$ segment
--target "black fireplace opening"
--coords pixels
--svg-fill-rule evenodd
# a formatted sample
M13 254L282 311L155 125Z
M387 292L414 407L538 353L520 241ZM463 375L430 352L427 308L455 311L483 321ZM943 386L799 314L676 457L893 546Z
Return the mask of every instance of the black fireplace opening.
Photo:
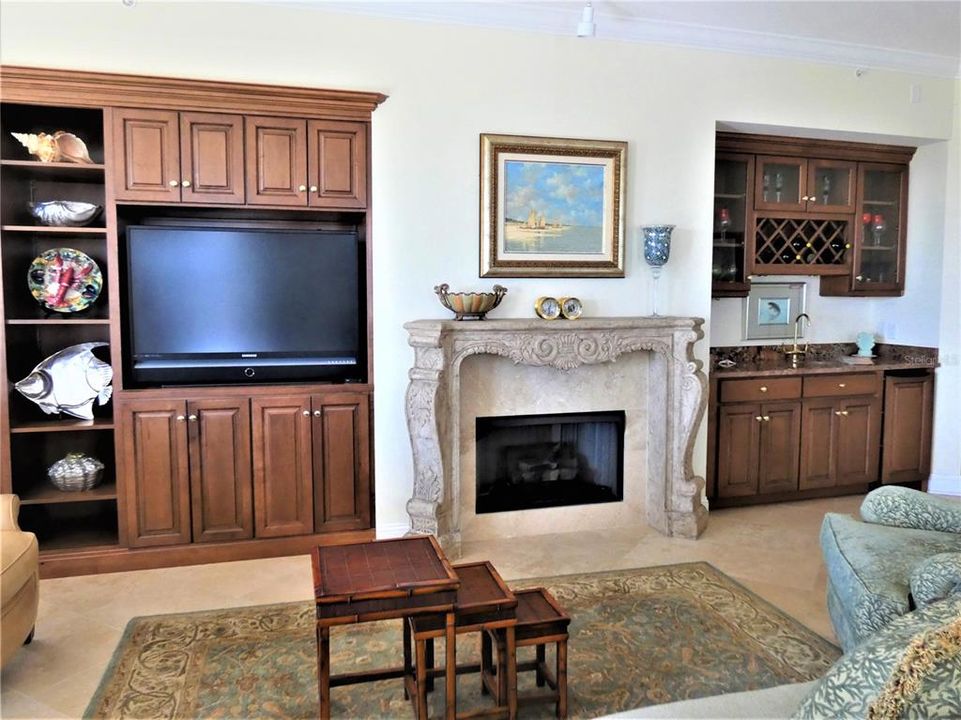
M614 502L623 501L623 468L625 413L621 411L481 417L476 418L476 499L475 512L479 514L518 510Z

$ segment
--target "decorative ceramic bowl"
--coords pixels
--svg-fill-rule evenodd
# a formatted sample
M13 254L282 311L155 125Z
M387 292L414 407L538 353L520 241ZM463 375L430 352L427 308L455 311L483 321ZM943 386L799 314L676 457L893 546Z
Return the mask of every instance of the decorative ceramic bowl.
M45 225L59 227L74 227L87 225L95 220L101 211L103 207L92 203L76 201L69 201L55 200L57 201L35 202L28 203L31 214Z
M63 458L52 464L48 470L48 476L51 481L59 490L67 492L89 490L99 485L102 481L104 466L102 462L81 452L70 452Z
M482 320L488 312L497 307L508 290L499 284L494 286L492 292L449 292L449 285L445 283L435 287L434 290L443 306L455 313L455 320L472 319Z

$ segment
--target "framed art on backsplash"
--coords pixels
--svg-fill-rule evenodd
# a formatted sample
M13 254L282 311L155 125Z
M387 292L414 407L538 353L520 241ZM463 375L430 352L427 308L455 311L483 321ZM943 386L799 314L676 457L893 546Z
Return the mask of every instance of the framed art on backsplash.
M627 142L605 141L481 134L480 273L481 277L624 277L624 204Z
M802 282L762 282L752 281L750 293L744 301L744 340L763 339L775 339L792 338L794 334L794 321L797 316L805 311L806 283ZM802 337L804 333L799 333L798 338Z

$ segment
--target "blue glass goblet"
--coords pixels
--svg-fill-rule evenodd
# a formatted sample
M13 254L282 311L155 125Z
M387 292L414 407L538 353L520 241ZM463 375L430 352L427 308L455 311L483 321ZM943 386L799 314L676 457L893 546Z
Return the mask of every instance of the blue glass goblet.
M653 279L652 288L652 316L658 316L657 307L657 285L663 265L668 261L670 255L671 237L675 225L651 225L642 227L644 239L644 258L650 267Z

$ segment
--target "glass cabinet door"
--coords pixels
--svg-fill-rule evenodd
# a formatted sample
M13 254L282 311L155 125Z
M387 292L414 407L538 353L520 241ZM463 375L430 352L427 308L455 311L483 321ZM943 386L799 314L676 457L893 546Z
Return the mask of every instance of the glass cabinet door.
M806 207L807 160L799 158L766 156L758 155L756 160L755 199L755 209L787 211L804 211Z
M855 198L856 162L825 160L810 160L806 193L807 207L808 211L850 213L854 212Z
M907 170L906 166L862 163L859 167L860 203L855 221L858 228L855 261L854 289L861 291L903 289L903 254L906 229L902 215L907 188Z
M754 157L750 155L718 154L715 161L715 184L713 226L712 291L713 296L746 294L749 289L745 276L745 243L752 203L751 198Z

